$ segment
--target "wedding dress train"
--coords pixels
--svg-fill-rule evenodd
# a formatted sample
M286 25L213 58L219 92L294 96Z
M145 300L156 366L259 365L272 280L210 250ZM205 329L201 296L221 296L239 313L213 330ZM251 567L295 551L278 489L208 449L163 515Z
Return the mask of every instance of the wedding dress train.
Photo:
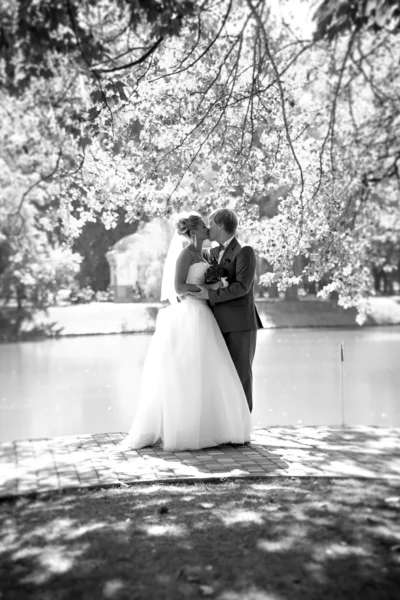
M160 441L165 450L180 450L210 447L225 443L244 443L250 440L251 418L243 388L218 325L206 301L188 296L184 301L159 310L156 327L144 364L138 408L129 435L125 442L130 448L140 448L153 445ZM190 266L186 283L202 283L208 264L201 262Z

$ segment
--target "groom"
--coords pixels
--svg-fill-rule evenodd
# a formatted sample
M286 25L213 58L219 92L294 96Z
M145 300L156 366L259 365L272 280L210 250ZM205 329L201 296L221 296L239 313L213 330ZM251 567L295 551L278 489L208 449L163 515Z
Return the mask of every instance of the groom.
M216 261L225 269L229 285L223 289L215 290L208 290L201 287L200 297L208 299L217 322L222 333L244 389L248 404L251 413L253 407L252 394L252 366L256 346L257 330L263 327L255 305L253 289L256 264L255 252L251 246L239 243L235 235L238 224L238 220L235 212L229 209L218 209L209 216L209 239L213 242L218 242L218 246L210 250L206 256L209 262Z

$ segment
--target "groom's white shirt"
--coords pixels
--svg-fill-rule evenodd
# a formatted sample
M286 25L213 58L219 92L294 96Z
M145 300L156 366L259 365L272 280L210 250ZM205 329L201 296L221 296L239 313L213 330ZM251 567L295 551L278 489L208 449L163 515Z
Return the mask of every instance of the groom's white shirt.
M218 265L221 261L223 256L226 249L230 243L234 238L234 236L233 236L227 240L223 245L224 246L224 250L220 252L218 260Z

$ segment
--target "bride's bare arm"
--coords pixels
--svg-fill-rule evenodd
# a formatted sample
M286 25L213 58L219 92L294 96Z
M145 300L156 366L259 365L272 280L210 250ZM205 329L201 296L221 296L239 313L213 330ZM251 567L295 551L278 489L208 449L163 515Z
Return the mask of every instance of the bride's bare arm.
M192 257L189 249L184 249L179 256L177 262L176 266L175 279L175 290L177 294L183 294L190 291L199 292L198 286L193 284L187 284L186 282L189 269L192 262Z
M222 282L221 281L217 281L217 282L210 284L201 284L201 288L209 290L218 290L224 287Z

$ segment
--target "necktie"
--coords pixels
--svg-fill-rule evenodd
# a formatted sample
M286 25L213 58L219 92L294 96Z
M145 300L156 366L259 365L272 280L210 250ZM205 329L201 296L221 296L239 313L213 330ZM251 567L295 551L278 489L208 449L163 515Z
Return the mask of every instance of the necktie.
M220 244L217 246L211 249L210 253L211 261L217 263L218 263L219 256L221 252L225 249L224 245Z

